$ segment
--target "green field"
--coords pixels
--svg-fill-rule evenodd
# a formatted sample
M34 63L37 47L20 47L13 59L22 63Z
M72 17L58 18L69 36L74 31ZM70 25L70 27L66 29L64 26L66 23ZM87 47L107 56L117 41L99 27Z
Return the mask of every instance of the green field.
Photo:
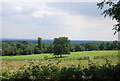
M94 56L106 56L108 58L112 56L113 57L117 56L118 55L118 51L114 51L112 50L110 51L90 51L76 52L71 52L71 54L69 55L63 55L63 58L58 58L61 59L79 59L81 56L81 58L84 57L89 57L91 61L92 60L94 59ZM52 59L50 60L55 59L56 59L55 56L54 57L52 53L50 54L38 54L26 55L12 56L2 56L2 60L44 60L47 56L47 59Z
M110 50L106 51L91 51L75 52L71 52L71 54L67 55L63 55L63 57L61 58L55 58L57 57L53 56L52 52L51 54L39 54L27 55L11 56L2 56L1 60L0 60L2 68L5 71L13 71L13 67L15 72L17 70L19 70L17 69L25 65L29 65L31 61L35 63L35 64L39 63L40 64L44 64L53 63L55 64L59 62L58 66L62 67L63 66L76 65L81 64L85 66L88 65L88 64L90 61L96 64L100 64L101 65L105 63L106 63L106 58L111 61L112 64L117 64L118 60L118 51L112 51L114 50L109 51ZM88 59L83 59L87 57L88 57L90 58ZM95 59L94 57L99 57Z

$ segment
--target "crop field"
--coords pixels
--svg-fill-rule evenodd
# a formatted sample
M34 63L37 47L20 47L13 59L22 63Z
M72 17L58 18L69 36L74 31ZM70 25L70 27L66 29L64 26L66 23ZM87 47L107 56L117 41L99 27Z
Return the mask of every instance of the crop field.
M14 72L16 68L16 71L19 67L30 64L31 61L35 63L45 64L50 63L60 63L57 65L62 67L63 66L76 65L81 64L85 66L90 62L92 62L98 64L104 64L106 61L107 58L112 64L116 64L118 61L118 51L113 51L113 50L111 51L91 51L75 52L71 52L71 54L67 55L63 55L63 57L61 58L53 56L53 54L38 54L28 55L12 56L2 56L1 61L2 61L1 66L2 64L2 69L5 70L10 70L11 68L11 71L14 67Z

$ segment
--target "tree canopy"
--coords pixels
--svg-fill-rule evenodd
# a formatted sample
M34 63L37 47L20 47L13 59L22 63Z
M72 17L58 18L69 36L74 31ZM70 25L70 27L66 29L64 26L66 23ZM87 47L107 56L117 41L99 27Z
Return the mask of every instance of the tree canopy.
M98 8L100 9L107 8L103 11L102 15L104 15L104 17L108 16L113 19L115 19L118 23L114 25L113 31L114 29L115 31L115 33L113 34L115 34L120 31L120 0L105 0L102 2L97 4ZM104 6L107 5L107 7Z
M61 38L55 38L55 39L54 43L49 44L44 42L43 42L40 38L39 43L31 43L28 41L15 42L11 41L6 41L0 42L0 45L3 47L0 47L0 55L4 56L19 55L28 55L33 54L48 53L54 53L54 55L59 55L59 56L63 54L69 54L71 52L85 51L100 50L119 50L120 48L120 43L119 41L107 42L96 42L80 43L81 44L77 43L70 43L70 39L69 41L68 38L64 37L59 37ZM42 50L39 49L41 48ZM40 46L39 44L40 42Z
M58 55L62 56L62 54L70 54L70 39L69 41L67 37L58 37L60 38L55 38L53 43L54 45L54 53L53 51L54 55Z

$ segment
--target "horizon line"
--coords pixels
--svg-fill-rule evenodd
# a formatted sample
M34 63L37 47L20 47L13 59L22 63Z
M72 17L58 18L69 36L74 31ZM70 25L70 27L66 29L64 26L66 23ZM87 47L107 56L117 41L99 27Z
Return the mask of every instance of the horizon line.
M68 40L77 41L118 41L116 40L94 40L86 39L88 40L82 39L70 39ZM36 40L38 39L33 39L25 38L27 39L23 38L0 38L0 40L3 39L1 40L6 39L11 39L22 40L20 39L27 40ZM53 39L41 39L44 40L55 40Z

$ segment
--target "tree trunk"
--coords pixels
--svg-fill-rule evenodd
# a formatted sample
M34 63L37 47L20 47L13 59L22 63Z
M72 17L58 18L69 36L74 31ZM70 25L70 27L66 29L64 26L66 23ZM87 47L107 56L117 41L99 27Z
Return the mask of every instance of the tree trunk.
M118 29L118 41L120 41L120 21L118 21L119 26Z

